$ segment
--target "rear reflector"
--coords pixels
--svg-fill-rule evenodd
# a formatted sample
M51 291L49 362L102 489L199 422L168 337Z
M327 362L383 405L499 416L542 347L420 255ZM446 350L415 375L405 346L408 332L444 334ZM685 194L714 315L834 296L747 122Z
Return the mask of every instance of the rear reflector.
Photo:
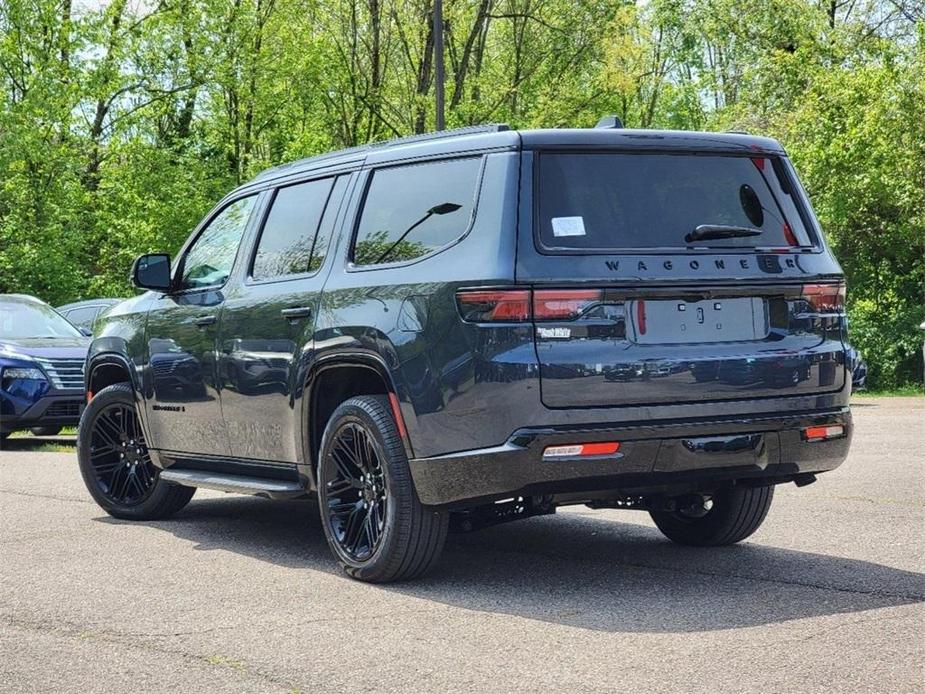
M844 310L846 291L846 286L843 282L835 284L812 284L804 285L802 289L802 298L818 312L840 312Z
M543 453L543 459L571 457L598 456L613 455L620 450L620 442L606 442L602 443L572 444L547 447Z
M399 401L395 393L390 392L388 396L393 415L401 439L407 440L408 436Z
M816 426L803 429L803 438L808 442L813 442L842 437L845 433L845 429L843 425L830 425L826 426Z

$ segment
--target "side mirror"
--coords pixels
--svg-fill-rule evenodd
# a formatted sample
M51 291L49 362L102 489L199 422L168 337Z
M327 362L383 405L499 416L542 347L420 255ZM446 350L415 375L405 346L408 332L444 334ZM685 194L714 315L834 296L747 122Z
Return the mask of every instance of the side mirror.
M78 328L82 335L86 337L92 337L93 335L92 331L89 329L85 327L80 327Z
M138 288L165 292L170 290L171 286L170 263L170 257L166 254L145 254L137 258L133 265L131 279L134 286Z

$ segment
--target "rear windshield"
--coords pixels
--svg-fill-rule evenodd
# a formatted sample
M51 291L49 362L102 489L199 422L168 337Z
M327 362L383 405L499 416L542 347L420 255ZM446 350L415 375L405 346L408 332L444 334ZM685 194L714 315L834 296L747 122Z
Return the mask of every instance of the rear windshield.
M794 202L783 163L778 158L719 155L586 153L542 153L539 157L539 241L545 249L604 251L661 248L752 248L808 246L812 244Z

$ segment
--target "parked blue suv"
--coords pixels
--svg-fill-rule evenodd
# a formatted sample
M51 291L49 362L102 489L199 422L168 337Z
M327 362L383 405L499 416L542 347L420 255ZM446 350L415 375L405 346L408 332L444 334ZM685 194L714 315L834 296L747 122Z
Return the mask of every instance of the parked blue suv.
M844 281L788 157L774 140L739 134L645 131L613 128L518 131L491 125L397 140L308 159L268 170L231 193L210 212L175 258L151 253L135 261L133 281L149 291L110 310L93 341L86 368L87 407L79 429L80 466L91 496L118 518L157 519L180 510L198 487L284 498L317 495L323 527L332 551L351 577L378 582L418 577L436 562L449 528L464 530L553 511L566 504L647 510L670 539L688 545L721 545L743 540L762 524L777 483L807 484L845 460L852 432L845 342Z
M77 425L84 406L84 366L89 344L89 338L40 299L24 295L0 295L0 440L17 430L30 429L37 435L55 435L64 427Z

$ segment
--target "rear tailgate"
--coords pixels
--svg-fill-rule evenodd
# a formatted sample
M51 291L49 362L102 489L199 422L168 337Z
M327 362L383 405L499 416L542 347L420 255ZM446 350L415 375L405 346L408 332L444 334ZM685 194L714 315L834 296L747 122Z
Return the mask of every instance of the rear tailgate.
M846 384L842 271L825 244L794 171L781 152L750 146L742 153L731 146L725 151L533 151L524 153L521 200L516 281L530 288L543 403L549 408L593 408L648 405L652 406L810 395L840 391Z
M597 289L539 288L534 289L534 317L543 404L552 408L671 404L820 393L840 390L844 386L845 374L841 310L831 310L819 300L838 296L839 284L804 285L796 284L700 288L662 287L635 289L613 287Z

